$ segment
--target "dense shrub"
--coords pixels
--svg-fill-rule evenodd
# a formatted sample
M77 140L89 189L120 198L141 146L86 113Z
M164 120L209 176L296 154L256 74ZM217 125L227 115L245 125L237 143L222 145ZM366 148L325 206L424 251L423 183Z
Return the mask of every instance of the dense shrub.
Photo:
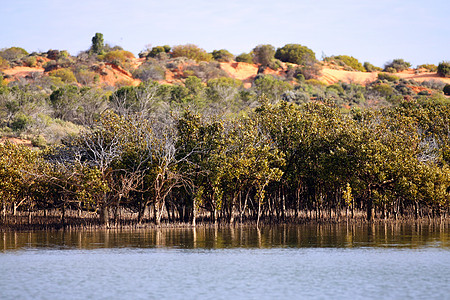
M267 66L271 63L274 58L275 52L275 48L271 45L265 44L267 45L259 45L254 48L252 52L253 52L253 61L258 64L260 64L263 66Z
M440 62L437 68L437 72L439 76L444 77L450 77L450 61Z
M247 53L243 53L237 56L236 57L236 61L239 62L243 62L251 64L253 63L253 56L250 54Z
M431 80L424 81L420 84L423 86L431 89L438 90L442 90L446 84L443 82L439 80L435 80L433 79Z
M364 62L363 66L367 72L371 72L382 71L382 68L374 66L374 65L368 62Z
M102 53L104 49L104 43L103 34L101 33L96 33L92 39L92 45L90 51L91 53L98 54L102 54Z
M133 76L143 81L154 80L163 80L165 77L165 67L159 63L154 59L150 59L152 60L147 61L139 66L140 67L133 71Z
M220 69L220 65L216 62L202 62L197 65L191 65L187 66L184 72L185 77L191 76L195 76L201 79L205 82L206 82L211 79L223 77L227 77L228 76L226 72L224 70Z
M9 62L5 59L1 57L0 58L0 71L1 69L5 69L9 68Z
M333 62L340 66L346 67L347 70L354 70L363 72L366 70L357 59L351 56L345 55L340 55L336 56L331 56L325 60Z
M423 65L419 65L418 64L417 69L425 69L431 72L437 72L437 66L433 64L421 64Z
M70 83L77 82L77 80L74 74L70 69L64 68L63 69L59 69L49 72L49 75L55 77L59 78L65 83Z
M28 55L28 52L22 48L18 47L9 47L11 48L3 49L0 52L0 57L1 57L6 60L11 61L20 59Z
M154 58L158 56L162 53L169 53L171 51L171 47L167 45L163 45L165 46L157 46L153 47L149 53L148 53L147 57L151 57Z
M104 61L118 65L122 65L126 62L134 57L133 53L123 50L115 50L107 53L103 55L99 55L99 58Z
M395 86L395 90L399 93L403 95L413 95L414 93L412 89L405 84L403 83L401 83Z
M16 115L10 125L11 129L12 129L15 131L22 131L26 129L30 124L31 122L31 118L28 116L22 113L20 113Z
M386 80L392 82L398 81L399 79L400 78L396 76L391 74L385 73L379 73L378 75L378 79L381 80Z
M233 60L234 59L234 55L227 50L226 49L222 49L220 50L214 50L212 53L214 60L221 62L229 62Z
M371 88L382 96L387 97L391 96L395 94L395 92L394 88L387 84L378 84L374 86Z
M26 66L31 67L36 67L37 65L37 58L34 56L29 56L25 58L24 57L23 62L24 62Z
M405 61L402 59L394 59L394 60L384 65L384 71L389 72L400 72L406 70L411 67L411 65L410 63Z
M278 48L275 54L275 58L276 58L284 62L295 63L293 64L303 65L306 63L313 61L316 61L315 53L310 49L305 46L298 44L288 44L280 48Z
M172 52L172 56L175 57L185 57L191 59L192 59L198 62L203 61L209 62L213 58L212 54L208 53L203 49L198 47L198 46L191 44L187 44L185 45L178 45L173 47Z
M443 91L445 95L450 95L450 84L448 84L444 86Z
M327 86L325 85L327 84L317 79L309 79L305 81L305 83L313 86L323 87Z
M95 83L99 80L99 76L96 72L89 70L85 68L80 68L74 73L77 80L80 84L87 85Z

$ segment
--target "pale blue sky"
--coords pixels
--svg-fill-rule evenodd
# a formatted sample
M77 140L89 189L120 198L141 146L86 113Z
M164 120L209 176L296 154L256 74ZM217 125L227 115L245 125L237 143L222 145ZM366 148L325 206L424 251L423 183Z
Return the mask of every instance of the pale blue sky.
M362 62L367 61L379 66L395 58L403 58L414 65L426 63L437 64L444 60L450 60L450 0L379 0L375 1L357 0L239 0L208 1L204 0L179 0L165 1L143 0L39 0L2 0L0 7L0 48L19 46L29 51L46 51L50 49L68 50L73 56L90 47L92 36L97 32L103 33L105 41L113 45L119 45L137 55L147 45L175 45L193 43L209 51L224 48L235 54L251 51L257 44L271 44L278 48L288 43L299 43L312 49L320 60L323 52L326 56L343 54L352 55Z

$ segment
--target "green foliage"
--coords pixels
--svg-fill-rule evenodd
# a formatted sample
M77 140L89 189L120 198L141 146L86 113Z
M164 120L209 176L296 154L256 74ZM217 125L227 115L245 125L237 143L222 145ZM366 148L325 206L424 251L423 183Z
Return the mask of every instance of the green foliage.
M182 45L174 46L172 50L172 57L185 57L196 61L197 62L203 61L208 62L214 57L209 53L208 53L203 49L198 47L198 46L191 44L185 44L187 45Z
M134 58L134 54L128 51L124 50L113 50L103 55L99 55L99 59L107 62L122 66L131 59Z
M255 78L252 86L258 98L262 101L266 100L270 100L271 102L276 103L281 100L284 93L293 89L293 87L287 82L277 79L272 76L268 75L260 75Z
M382 68L374 66L374 65L368 62L364 62L363 66L366 71L369 72L373 72L382 71Z
M83 85L91 85L97 83L99 78L99 75L95 72L88 69L82 68L78 69L77 69L75 73L76 81Z
M390 82L395 82L399 80L399 77L396 76L391 74L385 73L379 73L378 75L378 79L381 80L386 80Z
M90 51L91 53L98 54L102 54L102 53L104 49L104 41L103 34L101 33L96 33L92 39L92 45Z
M411 64L410 63L405 61L402 59L394 59L393 61L386 63L384 67L384 71L389 72L400 72L406 70L411 67Z
M212 53L213 59L219 62L229 62L233 60L234 59L234 55L229 52L229 51L225 49L220 49L222 50L214 50Z
M241 55L236 56L236 61L239 62L243 62L251 64L253 63L253 58L252 54L244 53L239 54Z
M28 52L22 48L18 47L11 47L9 48L8 48L0 50L0 57L8 61L11 61L18 60L28 55Z
M143 81L154 80L161 80L165 79L165 73L166 69L164 65L153 59L149 59L138 67L138 68L133 71L133 77L137 78Z
M64 83L73 83L77 82L77 80L74 74L71 69L65 68L61 68L63 69L52 70L54 71L49 72L49 76L51 76L59 78Z
M446 61L439 63L439 64L437 68L437 72L439 76L444 77L450 77L450 62L447 62Z
M253 55L253 62L254 62L263 66L269 66L272 61L273 61L275 53L275 48L271 45L268 44L264 45L259 45L255 47L252 51Z
M417 69L425 69L430 72L437 72L437 66L433 64L421 64L423 65L419 65L418 64Z
M275 54L275 58L276 58L284 62L295 63L293 64L303 65L311 63L316 61L315 53L310 49L305 46L298 44L288 44L280 48L278 48Z
M326 58L327 61L336 63L337 65L342 66L346 68L346 70L352 70L364 72L366 70L362 64L355 58L351 56L345 55L340 55L336 56L333 56Z
M54 117L67 121L73 122L77 124L92 124L94 120L105 108L105 101L101 92L97 90L85 87L84 89L73 85L66 85L53 91L49 98L52 107L54 111Z
M372 87L373 90L377 92L384 97L386 97L394 95L394 88L387 84L377 84Z
M326 85L327 84L319 80L315 79L309 79L305 81L305 83L310 85L317 86L325 87Z
M2 57L0 57L0 70L4 69L8 69L9 67L10 66L8 61Z
M35 56L31 56L24 58L23 61L26 65L26 66L31 67L36 67L37 65L37 60Z
M185 69L184 71L185 75L198 77L204 81L205 82L206 82L211 79L223 77L227 77L227 73L223 70L220 67L219 63L215 62L201 62L197 65L188 65Z
M31 121L30 117L22 113L18 113L20 114L16 114L10 125L11 129L17 132L23 131L24 130L30 125Z
M167 54L170 53L171 49L171 47L167 45L163 45L165 46L158 46L152 47L151 51L148 53L147 57L151 57L154 58L159 56L163 53Z
M222 78L212 79L207 82L208 91L207 92L208 98L215 102L223 102L225 106L231 107L239 96L239 92L242 88L243 85L241 81L232 78L226 77L220 77Z
M47 146L47 142L45 138L41 135L39 135L35 137L31 140L33 146L36 147L43 148Z
M450 97L450 84L448 84L444 86L443 91L445 95L449 95Z

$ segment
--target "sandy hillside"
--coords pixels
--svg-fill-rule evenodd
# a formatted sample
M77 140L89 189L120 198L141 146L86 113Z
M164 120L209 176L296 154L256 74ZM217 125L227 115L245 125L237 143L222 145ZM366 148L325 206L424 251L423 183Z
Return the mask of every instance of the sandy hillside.
M251 87L251 84L258 72L258 66L256 65L243 62L235 62L227 63L223 62L225 63L220 63L220 68L226 72L231 78L237 79L243 81L244 87L248 88Z
M44 72L44 68L38 67L33 68L31 67L26 67L20 66L22 67L16 67L9 69L4 70L3 72L6 76L7 75L12 77L6 80L9 81L14 81L24 77L31 76L32 73L42 73Z
M424 72L416 74L416 73L414 69L410 69L399 73L395 73L395 75L401 78L408 79L412 79L418 82L426 81L431 80L439 80L448 84L450 84L450 78L446 78L438 76L436 72Z
M321 71L322 75L318 79L328 84L331 84L339 82L356 83L364 85L368 83L372 82L376 80L379 72L365 72L349 71L332 69L325 67ZM412 69L398 73L393 73L393 75L397 76L404 79L411 79L420 82L428 80L439 80L446 83L450 84L450 78L444 78L437 75L437 73L424 73L426 72L416 74L416 71L413 69Z
M118 85L128 85L137 86L142 82L138 79L133 78L132 74L121 67L110 63L106 63L104 67L99 70L100 76L100 82L111 86Z

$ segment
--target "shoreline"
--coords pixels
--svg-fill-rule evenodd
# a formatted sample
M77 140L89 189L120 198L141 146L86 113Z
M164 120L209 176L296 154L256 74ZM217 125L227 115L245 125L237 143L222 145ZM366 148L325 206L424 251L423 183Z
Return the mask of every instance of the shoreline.
M263 228L281 226L288 226L335 225L373 225L412 224L435 224L437 223L450 225L450 217L418 218L404 218L394 219L375 219L371 221L364 219L348 219L332 220L328 219L310 220L305 219L297 220L274 221L266 220L261 221L258 227L255 220L249 220L242 222L236 222L232 223L224 222L213 223L208 221L204 222L200 221L194 225L190 223L180 222L163 222L157 226L154 222L127 224L112 224L108 225L96 224L72 224L68 223L64 224L53 223L43 224L6 224L0 223L0 232L59 231L85 231L108 230L140 230L171 229L188 229L211 228L231 228L246 227Z

